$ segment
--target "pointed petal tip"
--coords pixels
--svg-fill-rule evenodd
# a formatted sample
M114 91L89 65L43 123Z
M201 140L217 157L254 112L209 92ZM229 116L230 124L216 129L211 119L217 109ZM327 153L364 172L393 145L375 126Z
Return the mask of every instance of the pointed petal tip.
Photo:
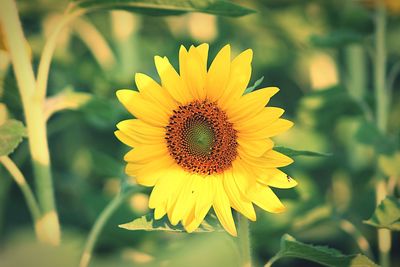
M237 237L237 234L236 227L235 227L231 229L226 229L228 233L234 237Z
M280 88L274 86L272 87L267 87L267 89L271 90L272 94L272 96L279 92L280 90Z

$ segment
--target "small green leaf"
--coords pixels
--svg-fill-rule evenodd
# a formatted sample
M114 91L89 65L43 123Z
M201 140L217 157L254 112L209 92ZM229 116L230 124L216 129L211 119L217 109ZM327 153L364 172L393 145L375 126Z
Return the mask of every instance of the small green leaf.
M378 205L373 214L371 218L363 222L365 223L378 228L386 228L395 231L400 231L400 200L393 197L387 197Z
M75 3L77 8L90 9L119 9L151 15L177 15L188 12L202 12L216 15L229 16L233 17L245 15L256 12L253 10L225 0L193 0L189 1L185 0L76 0Z
M153 211L149 213L128 223L122 224L118 227L130 230L158 231L181 232L186 232L181 224L174 226L169 222L168 218L164 217L159 220L155 220ZM220 225L219 225L215 216L208 215L204 221L201 224L197 230L193 231L199 233L204 232L223 231Z
M275 147L274 150L275 150L286 155L290 157L302 156L321 157L328 157L333 155L330 153L324 153L311 151L301 150L295 150L290 148L284 147Z
M0 126L0 156L6 156L12 153L26 135L26 130L22 122L15 120L12 119L8 120Z
M253 91L261 84L264 79L264 76L261 77L261 78L256 81L255 82L253 85L254 86L249 87L245 90L243 94L247 94L252 92Z
M378 266L367 257L361 254L347 255L343 254L338 250L323 246L316 246L303 243L298 241L291 236L285 233L281 240L281 245L280 250L271 260L266 266L271 266L273 262L281 258L288 257L298 258L308 260L312 262L318 263L325 266L334 267L376 267Z

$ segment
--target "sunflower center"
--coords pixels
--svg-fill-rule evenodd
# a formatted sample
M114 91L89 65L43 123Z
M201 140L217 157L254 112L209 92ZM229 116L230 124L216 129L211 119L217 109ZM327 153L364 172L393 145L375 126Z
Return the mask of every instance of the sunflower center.
M207 175L215 173L220 173L231 167L233 161L237 155L237 149L236 132L227 118L226 114L214 103L206 101L194 101L186 105L178 107L170 118L165 138L166 138L168 149L170 154L181 167L189 172Z

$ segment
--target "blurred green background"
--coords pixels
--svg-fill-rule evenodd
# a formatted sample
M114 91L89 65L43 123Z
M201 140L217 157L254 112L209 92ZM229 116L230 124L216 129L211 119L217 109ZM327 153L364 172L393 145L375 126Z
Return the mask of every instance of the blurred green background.
M368 250L368 244L358 238L361 232L368 241L375 260L377 256L376 229L361 222L370 217L375 208L374 177L378 151L389 155L397 149L388 142L370 142L367 119L374 115L373 74L374 61L372 56L374 27L372 1L324 0L284 0L234 1L258 12L237 19L197 13L166 17L141 15L124 11L101 11L92 13L75 21L59 38L50 72L48 95L53 96L68 89L84 93L77 98L90 96L90 100L78 110L66 111L55 114L48 122L49 141L57 204L63 231L61 248L50 248L36 243L29 213L20 191L4 169L0 168L0 266L76 266L86 237L98 214L119 190L120 179L124 177L123 155L129 149L116 139L113 133L116 123L130 116L116 100L115 93L118 88L135 88L133 80L135 71L145 73L158 80L153 60L154 55L167 56L177 67L179 45L210 43L210 61L225 44L230 43L235 55L250 47L254 50L253 71L250 85L264 75L262 86L278 86L282 90L271 100L270 105L282 107L286 110L285 117L295 121L295 127L275 140L277 144L297 149L332 153L332 156L319 158L299 157L285 170L299 182L299 186L291 190L274 190L288 207L287 213L276 215L257 210L257 222L251 224L254 260L256 266L262 265L278 251L280 237L287 232L304 242L325 245L336 248L347 254L359 253L361 249ZM157 232L127 231L116 226L147 213L148 188L141 193L135 194L114 214L99 238L91 266L235 266L238 262L233 241L227 234L184 234ZM68 1L26 0L17 2L25 33L32 52L32 60L35 70L46 38L67 6ZM389 125L389 139L395 143L400 136L400 76L396 75L400 66L400 1L388 1L387 45L388 61L388 85L392 89ZM0 95L0 121L7 115L23 121L22 107L14 75L5 52L1 50ZM11 156L25 173L29 183L33 185L27 140ZM398 233L393 235L392 266L400 266L400 243ZM302 260L281 260L273 266L318 266ZM399 193L399 186L394 185L394 191Z

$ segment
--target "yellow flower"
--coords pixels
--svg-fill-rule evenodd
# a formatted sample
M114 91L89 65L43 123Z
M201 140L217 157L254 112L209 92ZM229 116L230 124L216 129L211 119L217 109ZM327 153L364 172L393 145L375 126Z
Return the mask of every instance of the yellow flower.
M148 206L154 210L154 219L161 219L166 213L172 225L177 225L180 221L188 233L198 228L212 206L224 229L232 235L237 235L231 207L251 220L256 221L256 216L253 203L267 211L275 213L282 212L285 208L270 187L291 188L298 183L277 168L293 163L290 158L273 150L274 143L270 138L290 128L293 123L280 117L285 110L275 107L265 107L271 97L280 90L275 87L265 88L243 95L251 76L251 64L253 53L250 48L231 60L230 45L223 47L207 70L208 44L202 44L196 47L192 46L188 51L182 45L179 52L179 75L166 57L155 56L155 64L161 80L161 85L145 74L137 73L135 79L139 92L125 89L117 91L117 98L136 119L125 120L117 124L116 136L124 143L133 148L125 156L127 174L135 177L138 184L153 187Z

